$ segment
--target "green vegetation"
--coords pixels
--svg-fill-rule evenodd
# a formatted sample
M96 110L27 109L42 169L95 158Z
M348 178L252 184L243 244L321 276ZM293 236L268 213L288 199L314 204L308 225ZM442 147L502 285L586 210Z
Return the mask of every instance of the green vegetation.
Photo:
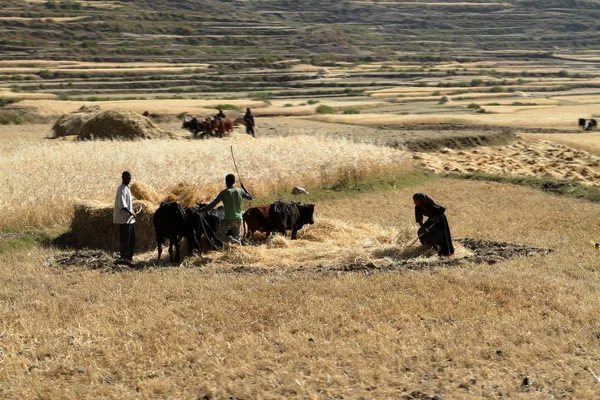
M8 97L0 97L0 108L12 104L17 103L23 100L22 98Z
M475 103L470 103L467 107L467 108L477 110L481 109L480 105L479 105Z
M353 196L359 193L365 193L406 188L423 184L425 181L433 179L440 179L434 174L420 170L414 169L408 171L404 170L399 172L363 180L354 179L351 171L334 184L323 188L307 188L310 194L301 196L302 201L311 202L317 202L344 198ZM297 200L298 196L292 195L286 191L274 192L268 195L255 200L257 204L268 204L281 199L292 200Z
M329 106L324 105L320 105L316 108L316 112L320 114L329 114L333 113L333 108Z
M23 232L1 231L0 234L0 255L6 253L28 250L42 245L49 245L56 235L40 231Z
M525 103L516 101L512 103L511 102L511 106L535 106L538 104L536 103Z
M221 104L214 106L208 106L204 108L214 109L219 110L217 109L226 110L240 111L240 108L234 105L230 104Z
M7 111L0 111L0 125L19 125L24 123L25 121L23 117L19 114L15 112L6 110Z
M260 100L268 100L272 95L272 93L270 92L256 92L254 93L250 93L249 96L250 98Z
M356 109L345 109L343 112L343 114L360 114L360 110Z
M307 104L312 105L319 103L319 101L317 100L311 99L307 101Z

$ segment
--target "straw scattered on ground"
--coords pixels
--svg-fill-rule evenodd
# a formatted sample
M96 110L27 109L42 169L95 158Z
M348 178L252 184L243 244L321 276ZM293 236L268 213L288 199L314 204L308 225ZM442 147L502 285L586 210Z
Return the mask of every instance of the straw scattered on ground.
M556 179L560 180L567 179L595 186L600 186L600 157L586 151L573 149L562 144L548 141L525 141L521 140L507 146L483 147L467 150L460 150L444 149L440 152L430 153L416 153L414 156L425 168L437 173L453 173L458 174L481 173L516 176L531 176Z

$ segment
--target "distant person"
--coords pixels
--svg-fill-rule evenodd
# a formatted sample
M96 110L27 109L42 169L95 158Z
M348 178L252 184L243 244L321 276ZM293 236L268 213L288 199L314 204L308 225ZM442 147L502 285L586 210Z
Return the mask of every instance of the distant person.
M122 183L118 188L116 192L113 217L113 223L119 225L120 249L120 257L114 262L117 264L131 265L133 261L133 257L135 245L135 217L137 213L133 211L133 199L129 187L132 177L129 171L122 172Z
M241 204L243 198L249 200L253 200L252 196L241 183L241 189L234 187L236 177L232 174L228 174L225 179L226 189L220 192L213 202L200 209L199 212L204 212L212 210L219 202L223 203L225 213L224 220L219 224L215 237L224 244L241 244L241 237L240 230L242 225L243 217ZM231 230L233 238L226 234Z
M150 115L149 111L144 111L142 115L145 117L149 118L150 116Z
M222 118L226 118L226 116L222 110L223 109L218 109L218 113L215 116L215 118L221 119Z
M416 221L420 226L418 233L419 239L422 244L432 246L437 252L439 256L449 256L454 254L454 249L444 207L435 203L430 197L422 193L417 193L413 195L413 201L415 205L415 217ZM423 224L423 216L429 217Z
M243 119L246 127L246 133L254 137L255 137L255 132L254 127L255 129L255 124L254 117L249 107L247 109Z

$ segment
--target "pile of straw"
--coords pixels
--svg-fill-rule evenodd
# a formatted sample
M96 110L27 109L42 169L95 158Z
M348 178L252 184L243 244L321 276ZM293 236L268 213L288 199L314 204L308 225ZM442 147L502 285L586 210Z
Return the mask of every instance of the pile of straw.
M51 133L48 138L55 138L67 136L78 136L85 123L100 111L100 106L96 105L88 106L84 105L79 109L71 113L62 115L55 123L51 129Z
M76 203L74 209L74 213L71 224L72 243L75 248L94 248L115 251L119 250L119 230L118 225L113 224L113 205L97 202ZM152 222L152 218L157 206L147 201L141 200L136 200L133 205L136 212L141 205L142 210L136 217L136 243L135 252L150 251L156 249L156 243L155 234Z
M155 190L155 189L147 185L140 181L134 181L130 186L130 190L134 199L139 200L146 201L150 203L154 204L158 207L162 201L161 197Z
M218 192L213 193L212 198L211 198L197 186L186 182L181 182L167 189L167 194L163 201L172 202L176 202L185 207L192 207L196 205L196 202L204 203L212 201L217 196Z
M78 136L78 139L86 140L93 139L125 139L123 140L174 138L174 134L164 130L155 125L151 120L137 113L123 110L107 110L99 112L95 115L84 124Z

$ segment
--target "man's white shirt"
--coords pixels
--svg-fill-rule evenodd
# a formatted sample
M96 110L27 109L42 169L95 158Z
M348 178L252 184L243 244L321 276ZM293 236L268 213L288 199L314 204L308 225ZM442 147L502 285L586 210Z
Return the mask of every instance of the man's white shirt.
M135 217L122 209L125 208L132 213L134 212L132 203L133 199L129 188L126 184L121 184L118 188L116 194L114 210L113 219L113 223L118 224L131 224L135 223Z

